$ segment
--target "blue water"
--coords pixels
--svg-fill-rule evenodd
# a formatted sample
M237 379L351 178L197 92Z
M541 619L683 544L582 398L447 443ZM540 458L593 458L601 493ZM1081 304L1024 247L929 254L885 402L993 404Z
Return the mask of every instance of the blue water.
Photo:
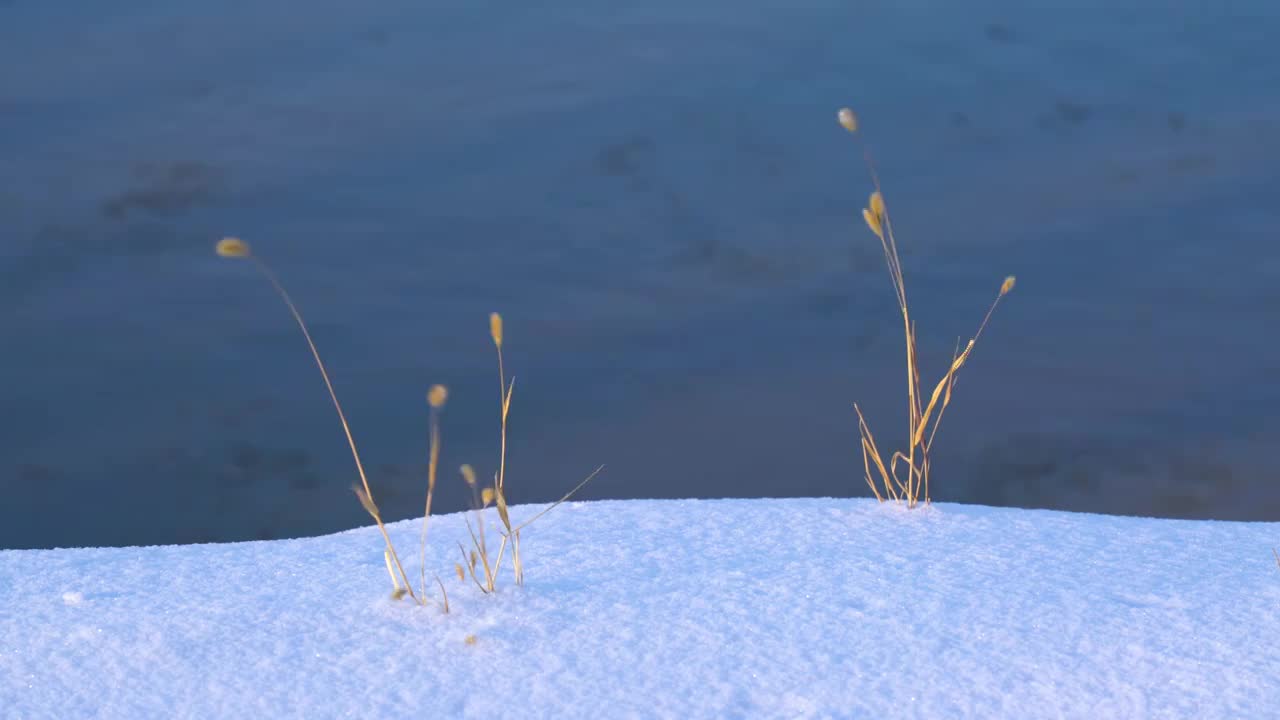
M1273 449L1280 438L1280 346L1270 329L1280 312L1280 51L1280 10L1271 3L943 3L684 0L652 3L338 2L132 0L109 3L7 0L0 16L0 548L220 541L319 534L368 522L348 487L358 479L322 384L288 312L249 265L214 258L211 246L224 234L245 237L280 275L307 317L344 402L387 518L421 512L426 451L426 388L449 384L439 512L466 507L454 467L469 461L485 476L496 467L498 376L485 318L497 309L507 318L507 368L516 375L508 483L512 502L550 501L602 462L608 467L580 498L866 495L852 402L864 407L883 447L901 444L906 418L900 323L878 245L858 218L871 184L856 144L834 121L841 105L858 109L900 238L928 383L944 370L957 337L971 335L1006 273L1020 277L965 370L938 440L933 488L937 500L1159 516L1256 520L1280 517Z

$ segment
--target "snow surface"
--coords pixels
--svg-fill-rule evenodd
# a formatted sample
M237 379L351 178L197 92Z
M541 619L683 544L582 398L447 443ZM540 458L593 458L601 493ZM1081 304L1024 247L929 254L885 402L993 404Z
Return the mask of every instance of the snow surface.
M861 499L614 501L563 505L524 532L527 585L516 589L505 572L499 593L487 597L451 574L465 530L461 514L433 518L428 563L450 590L452 614L391 600L379 533L371 526L324 537L238 544L0 552L0 715L6 718L291 717L752 717L1261 718L1280 708L1280 574L1270 548L1280 542L1278 524L1164 520L944 504L914 511ZM418 522L404 521L391 527L411 575L417 575ZM517 521L539 507L513 507Z

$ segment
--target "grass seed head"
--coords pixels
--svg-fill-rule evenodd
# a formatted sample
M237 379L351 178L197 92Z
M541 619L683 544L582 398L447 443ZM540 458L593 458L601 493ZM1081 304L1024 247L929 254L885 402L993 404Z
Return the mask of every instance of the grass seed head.
M364 489L357 485L353 485L352 488L363 508L373 517L377 519L380 514L378 509L372 499Z
M475 486L476 482L476 476L473 468L468 463L461 466L460 471L467 485L471 486Z
M244 258L250 256L250 248L248 244L238 238L232 237L226 237L218 242L215 249L218 255L225 258Z
M869 198L868 207L878 218L883 218L886 214L886 209L882 194L878 190L871 193Z
M880 237L883 237L882 227L878 216L871 212L870 208L864 208L862 212L864 220L873 233Z
M1016 283L1016 277L1011 275L1004 280L1000 289L1000 295L1003 296L1009 293L1014 287Z
M465 581L465 572L461 564L455 564L455 571L457 576L460 581Z
M475 634L470 634L465 637L464 641L466 645L470 646L474 646L477 642L477 638Z
M490 331L491 337L495 345L500 348L503 341L503 321L501 315L496 312L490 313Z
M511 523L504 495L499 488L494 494L498 512L503 523L510 533L512 530ZM518 542L518 534L517 539Z
M495 494L494 489L490 487L487 487L482 490L481 497L483 506L487 507L489 505L493 502Z
M439 409L443 407L447 400L448 392L445 386L437 384L431 387L427 395L428 403L432 408Z
M391 594L391 598L393 601L397 601L403 598L407 593L405 589L401 587L397 587Z
M856 114L850 108L842 108L838 113L838 120L841 126L851 133L857 132L858 127L858 122Z

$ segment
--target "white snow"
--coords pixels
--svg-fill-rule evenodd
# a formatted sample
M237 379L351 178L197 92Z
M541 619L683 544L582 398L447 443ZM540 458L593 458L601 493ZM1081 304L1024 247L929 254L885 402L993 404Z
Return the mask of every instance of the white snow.
M524 532L526 586L515 588L507 571L495 596L458 581L451 570L466 531L460 514L433 518L427 565L446 581L452 613L391 600L379 534L372 526L318 538L240 544L0 552L0 715L6 718L581 717L1261 718L1280 708L1280 571L1271 553L1280 540L1278 524L1162 520L942 504L914 511L861 499L614 501L563 505ZM391 526L410 575L417 577L418 522L406 521ZM513 507L517 520L539 508Z
M1043 339L983 356L1010 395L975 392L987 405L971 436L1002 443L1053 407L1063 427L1097 427L1130 458L1125 422L1167 438L1166 415L1199 428L1229 418L1230 443L1255 438L1269 469L1273 337L1246 331L1271 321L1274 159L1280 144L1274 5L1255 0L1212 13L1196 3L942 3L788 1L513 4L476 2L289 0L59 2L0 0L0 126L12 182L0 187L0 212L12 242L0 243L0 337L19 348L0 402L24 421L0 438L0 456L28 470L0 509L0 534L25 541L43 526L103 543L141 522L163 537L202 537L212 507L220 530L250 533L281 518L292 528L336 527L356 501L328 484L282 497L278 475L251 488L220 482L226 440L312 448L336 428L292 327L208 251L227 232L266 242L309 291L311 316L353 332L345 365L383 427L361 425L379 457L421 457L421 404L388 407L387 398L438 380L437 370L471 368L473 319L518 304L546 353L575 353L570 382L542 406L569 420L529 440L533 477L563 477L554 463L611 463L610 492L641 494L697 476L699 493L742 491L746 471L785 479L799 493L849 456L826 441L856 429L833 379L851 376L847 347L824 354L792 338L846 337L825 314L792 319L802 300L843 299L866 178L830 113L847 103L861 111L915 236L944 261L934 287L986 271L994 254L1039 280L1040 301L1002 311L1009 336ZM561 506L523 534L527 584L486 595L453 575L464 516L434 517L426 565L449 589L452 613L392 600L377 528L271 543L0 551L0 720L51 718L525 717L1266 718L1280 713L1280 524L1164 520L943 504L912 511L863 499L598 501ZM730 316L748 318L752 352L779 355L751 371L719 368L728 335L706 332ZM1274 473L1237 471L1233 493L1197 483L1194 494L1266 509ZM1098 483L1111 510L1167 481L1149 472L1143 485ZM391 526L411 577L418 577L418 521ZM1003 210L965 235L950 230L996 196ZM859 388L893 376L859 356ZM792 437L741 408L765 402ZM887 295L877 248L864 236L881 298ZM658 374L668 366L714 368L695 377ZM784 312L789 334L762 334ZM781 368L812 392L778 383ZM350 273L353 242L369 250ZM616 373L619 356L645 372Z

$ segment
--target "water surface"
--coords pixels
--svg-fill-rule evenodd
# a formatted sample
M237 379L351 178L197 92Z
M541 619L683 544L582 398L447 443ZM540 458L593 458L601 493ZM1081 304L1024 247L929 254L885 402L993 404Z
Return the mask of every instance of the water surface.
M0 2L0 409L0 548L220 541L319 534L367 522L347 487L357 479L339 427L303 342L285 309L249 265L214 258L211 245L225 234L244 236L276 268L307 316L349 413L387 517L420 513L425 476L426 388L449 384L440 512L466 506L456 466L496 467L498 376L485 318L496 309L507 317L508 368L518 377L511 418L510 499L549 501L601 462L608 467L581 498L865 495L852 402L864 406L883 446L901 443L905 423L901 327L878 245L858 218L871 184L855 143L834 121L839 106L858 108L896 221L928 380L944 369L957 338L971 335L1006 273L1020 278L967 366L937 443L935 500L1159 516L1255 520L1280 518L1275 462L1280 346L1270 329L1280 314L1280 95L1280 11L1270 3L1021 3L653 2L632 8L564 0L534 8L499 2L284 2Z

